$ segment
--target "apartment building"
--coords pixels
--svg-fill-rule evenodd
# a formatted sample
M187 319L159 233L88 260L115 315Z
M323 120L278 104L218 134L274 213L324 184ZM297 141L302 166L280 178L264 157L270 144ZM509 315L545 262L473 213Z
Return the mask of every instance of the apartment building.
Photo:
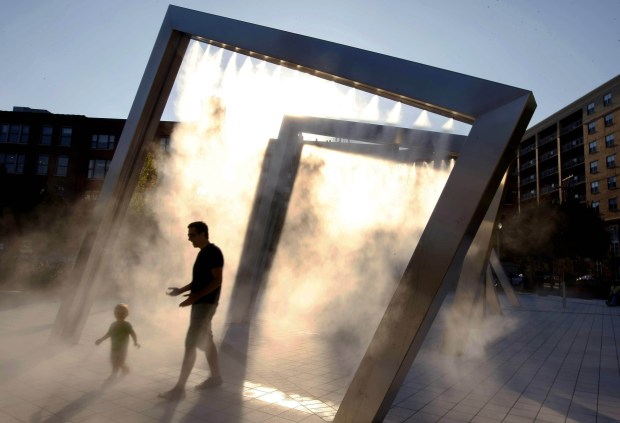
M507 194L504 203L505 207L515 206L518 210L527 203L550 201L562 202L569 198L585 204L597 210L608 226L612 240L611 250L618 254L619 248L618 228L620 224L618 178L618 161L620 157L620 74L527 130L521 142L518 155L509 173Z

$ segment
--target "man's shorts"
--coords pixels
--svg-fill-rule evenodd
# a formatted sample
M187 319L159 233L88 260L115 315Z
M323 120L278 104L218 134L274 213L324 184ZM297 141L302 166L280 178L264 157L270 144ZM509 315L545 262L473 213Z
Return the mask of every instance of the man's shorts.
M185 344L185 349L198 348L202 350L206 350L207 346L213 343L213 336L211 326L211 321L215 313L218 304L208 304L193 304L191 307L190 323L186 337Z

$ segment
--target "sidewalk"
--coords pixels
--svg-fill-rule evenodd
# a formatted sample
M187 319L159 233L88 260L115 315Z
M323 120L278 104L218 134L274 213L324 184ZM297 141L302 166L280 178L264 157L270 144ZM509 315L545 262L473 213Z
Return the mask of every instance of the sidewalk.
M163 327L157 322L129 319L137 330L142 348L129 350L130 375L106 387L105 381L109 373L109 343L94 347L94 340L104 333L111 322L111 303L96 303L79 344L72 346L54 346L47 341L58 304L41 302L0 309L0 422L260 422L279 423L332 421L360 358L348 358L346 342L314 333L266 330L268 322L255 323L249 328L233 328L221 349L221 362L226 383L220 388L205 392L196 392L191 388L207 376L205 359L200 357L188 384L187 396L182 402L170 403L159 400L157 394L173 386L178 376L186 327ZM608 308L603 301L569 299L564 310L560 298L520 295L521 308L503 306L503 316L487 319L464 355L458 357L448 356L441 352L443 318L441 312L428 336L385 421L392 422L620 422L620 307Z

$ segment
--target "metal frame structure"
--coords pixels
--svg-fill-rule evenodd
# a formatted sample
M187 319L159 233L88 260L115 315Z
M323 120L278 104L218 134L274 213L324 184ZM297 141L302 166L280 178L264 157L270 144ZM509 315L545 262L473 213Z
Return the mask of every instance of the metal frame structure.
M197 40L353 87L473 125L434 210L335 417L336 422L382 421L427 334L451 283L457 280L463 261L504 175L517 150L519 142L536 107L533 95L529 91L360 49L169 5L103 187L94 216L89 226L72 275L78 285L73 296L62 303L53 333L66 339L78 339L91 306L101 264L106 258L106 249L115 238L138 178L147 142L153 137L190 39Z
M270 140L266 154L271 159L263 162L263 168L259 179L246 233L230 302L236 306L229 308L228 324L248 324L259 308L257 302L269 273L274 253L277 250L304 145L311 145L348 154L368 156L399 163L432 162L436 163L456 158L466 139L465 135L447 134L424 130L324 118L284 116L277 139ZM300 133L309 133L320 136L357 140L353 143L333 143L305 141L300 137Z

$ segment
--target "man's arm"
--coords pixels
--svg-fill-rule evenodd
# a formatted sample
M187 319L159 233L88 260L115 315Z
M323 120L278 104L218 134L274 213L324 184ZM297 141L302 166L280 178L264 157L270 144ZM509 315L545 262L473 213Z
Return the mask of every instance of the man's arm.
M213 292L222 285L223 271L223 267L210 269L213 276L213 280L203 289L195 293L189 295L186 300L179 304L180 307L184 307L189 306L193 304L199 299Z
M180 288L173 287L169 287L168 290L167 295L173 296L177 296L183 293L184 292L189 291L191 287L191 282L188 284Z

